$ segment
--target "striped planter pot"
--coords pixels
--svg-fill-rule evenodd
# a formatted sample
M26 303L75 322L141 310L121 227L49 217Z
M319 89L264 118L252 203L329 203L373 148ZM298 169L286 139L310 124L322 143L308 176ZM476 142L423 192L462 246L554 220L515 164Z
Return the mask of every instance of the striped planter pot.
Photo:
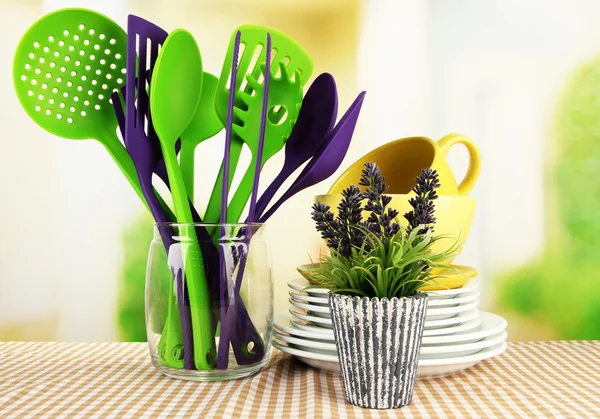
M413 297L386 299L352 297L330 293L328 299L331 312L335 339L344 385L346 400L356 406L379 409L387 409L407 406L412 400L428 300L427 294L421 294Z

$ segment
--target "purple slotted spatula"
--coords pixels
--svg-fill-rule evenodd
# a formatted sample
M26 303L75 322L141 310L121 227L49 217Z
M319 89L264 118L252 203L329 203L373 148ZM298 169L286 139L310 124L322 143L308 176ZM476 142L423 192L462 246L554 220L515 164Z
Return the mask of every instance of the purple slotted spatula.
M317 152L325 139L334 126L337 116L337 91L335 81L332 75L328 73L323 73L316 78L308 90L303 100L297 121L285 145L285 157L284 164L280 172L260 197L256 205L255 217L259 219L277 191L290 175Z
M165 42L168 33L152 23L133 15L128 15L128 34L125 109L125 128L124 143L135 165L143 194L157 223L165 223L170 222L156 195L152 183L152 175L157 164L161 159L160 145L155 141L154 129L151 120L147 87L151 73L158 56L159 46ZM170 257L171 269L176 279L176 290L181 326L176 323L178 319L168 316L159 345L159 350L162 362L167 366L174 368L181 368L180 349L180 337L177 331L181 327L183 346L183 368L194 369L193 346L189 304L185 297L185 288L183 274L183 262L180 258ZM164 225L158 228L168 254L176 244L169 229ZM148 134L144 131L147 122Z
M260 222L264 222L288 199L300 191L306 188L316 184L326 179L336 171L342 162L348 150L366 92L362 91L358 96L329 135L315 155L309 162L295 181L280 199L265 213L260 217Z

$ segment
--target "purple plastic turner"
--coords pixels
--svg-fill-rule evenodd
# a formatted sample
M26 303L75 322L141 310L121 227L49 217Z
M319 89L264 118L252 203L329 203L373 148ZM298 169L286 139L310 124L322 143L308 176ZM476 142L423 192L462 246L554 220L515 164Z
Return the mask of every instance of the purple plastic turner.
M328 178L338 169L346 154L350 144L364 98L366 92L362 91L358 96L343 116L324 142L319 150L306 166L298 177L291 186L279 200L265 213L260 217L260 222L264 222L288 199L297 193Z
M149 98L147 90L153 68L158 56L159 46L165 42L168 33L159 27L135 15L128 15L127 72L126 77L125 112L125 128L124 143L135 165L143 194L147 201L155 221L159 223L166 223L170 221L159 201L152 184L152 175L157 164L161 158L160 145L153 141L154 135L150 114ZM183 273L183 259L170 257L171 269L175 277L177 300L179 311L183 344L183 365L185 369L194 369L193 346L189 304L186 300ZM159 347L161 361L164 365L174 368L181 368L181 351L177 320L168 316ZM174 241L168 227L162 226L158 229L168 254ZM145 132L146 120L148 133Z
M284 164L280 172L263 193L257 203L255 217L259 219L277 191L281 186L297 169L317 152L334 126L337 116L338 97L335 81L332 75L328 73L323 73L316 78L307 91L302 103L298 118L285 145L285 157ZM254 221L249 215L248 220Z

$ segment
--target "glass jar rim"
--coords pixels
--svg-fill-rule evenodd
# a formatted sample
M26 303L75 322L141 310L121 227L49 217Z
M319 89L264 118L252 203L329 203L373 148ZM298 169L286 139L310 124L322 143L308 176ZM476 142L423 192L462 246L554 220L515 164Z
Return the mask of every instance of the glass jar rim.
M258 228L263 227L266 223L259 222L237 223L206 223L205 222L199 223L190 223L168 222L154 222L154 227L208 227L212 228L219 227L231 228L244 227L251 227Z

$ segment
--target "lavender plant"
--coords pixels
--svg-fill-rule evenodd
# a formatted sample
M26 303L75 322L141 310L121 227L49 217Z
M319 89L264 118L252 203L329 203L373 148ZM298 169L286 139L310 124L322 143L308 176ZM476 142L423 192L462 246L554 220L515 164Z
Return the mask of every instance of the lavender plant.
M414 295L422 285L434 279L429 268L446 267L442 262L455 255L455 248L444 251L432 249L442 237L433 235L436 192L440 185L436 171L428 168L423 170L416 179L415 196L408 200L413 209L404 215L408 225L404 227L396 220L400 212L390 207L391 197L384 194L388 187L376 163L366 163L359 183L364 189L363 193L358 186L352 185L343 191L337 217L330 211L330 207L321 203L314 204L312 208L312 218L330 250L330 254L322 257L321 264L308 272L317 286L343 294L383 298L404 297ZM366 221L362 217L363 211L369 212Z

